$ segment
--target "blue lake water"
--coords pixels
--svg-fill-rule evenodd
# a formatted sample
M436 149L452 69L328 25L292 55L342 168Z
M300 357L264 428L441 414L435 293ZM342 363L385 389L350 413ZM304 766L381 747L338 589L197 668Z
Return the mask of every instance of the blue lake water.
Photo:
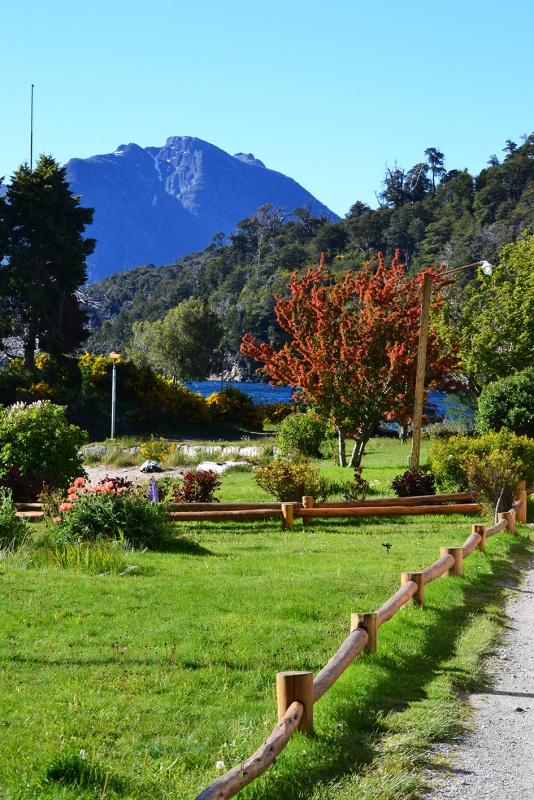
M241 382L231 382L231 387L249 395L255 404L262 404L282 402L289 402L292 398L292 389L289 387L275 387L265 383ZM221 381L191 381L183 383L189 389L206 397L215 392L220 392L221 388Z
M262 404L292 401L292 387L275 387L265 383L241 382L232 382L231 386L250 396L255 404ZM440 392L430 392L429 401L436 406L438 414L447 418L451 418L461 412L454 410L456 397ZM206 397L215 392L221 392L221 381L200 381L198 382L184 382L189 389Z

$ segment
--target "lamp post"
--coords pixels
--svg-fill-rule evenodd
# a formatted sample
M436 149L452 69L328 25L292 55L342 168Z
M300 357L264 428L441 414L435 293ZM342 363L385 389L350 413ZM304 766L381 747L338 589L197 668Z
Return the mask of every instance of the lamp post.
M112 372L112 395L111 418L111 434L110 438L113 439L115 438L115 421L116 399L116 363L120 356L120 354L114 351L110 352L110 357L113 361Z
M432 273L425 273L423 281L419 339L418 348L413 419L412 448L410 459L410 469L415 470L419 467L423 409L424 401L424 391L430 307L433 277ZM492 275L492 265L485 261L478 261L473 263L452 269L440 274L441 277L475 266L480 265L484 274Z

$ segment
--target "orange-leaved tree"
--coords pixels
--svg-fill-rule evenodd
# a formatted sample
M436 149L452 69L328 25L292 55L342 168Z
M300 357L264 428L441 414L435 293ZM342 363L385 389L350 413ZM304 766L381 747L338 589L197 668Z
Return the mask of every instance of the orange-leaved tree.
M345 439L355 440L349 466L359 465L367 442L382 420L395 420L404 425L412 420L423 278L424 272L407 278L397 250L389 266L381 253L357 273L347 270L339 280L325 268L323 256L318 267L309 269L303 277L294 272L288 285L290 297L284 300L277 295L275 309L279 326L292 337L278 352L267 343L258 343L247 333L243 338L240 351L263 363L259 370L270 377L274 385L290 385L297 388L319 417L329 421L338 433L340 465L346 466ZM455 346L440 340L435 327L431 326L428 339L426 375L428 389L450 389L456 384L454 373L457 363ZM435 314L442 306L440 292L434 291L432 305ZM446 282L438 270L433 270L435 290Z

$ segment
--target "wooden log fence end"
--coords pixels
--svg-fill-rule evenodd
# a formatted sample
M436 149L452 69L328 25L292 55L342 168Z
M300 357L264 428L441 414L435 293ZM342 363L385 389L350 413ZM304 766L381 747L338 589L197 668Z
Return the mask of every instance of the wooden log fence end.
M302 507L306 509L310 509L314 507L314 496L302 496ZM302 517L302 522L304 527L306 527L313 524L313 518Z
M293 530L294 524L294 503L282 503L281 507L283 518L283 529L289 531Z
M521 503L520 504L517 510L516 517L517 521L523 524L527 522L527 513L528 497L526 487L526 481L521 481L518 488L517 500Z
M377 648L378 616L376 612L369 613L351 613L351 632L356 629L360 628L365 630L368 635L368 641L365 647L365 652L372 653L376 652Z
M422 606L424 603L424 586L425 584L423 572L403 572L401 575L401 586L411 581L413 581L417 586L417 590L413 596L413 604Z
M463 547L440 547L440 557L448 555L453 556L454 562L448 571L447 575L452 575L460 577L463 575Z
M498 514L499 521L506 521L507 525L507 528L510 533L516 533L516 515L514 510L509 510L511 511L502 512Z
M313 711L314 695L313 672L306 672L293 671L289 672L281 672L276 674L278 715L281 720L291 705L295 702L303 704L304 710L297 729L307 734L313 730Z
M486 550L485 549L486 537L486 525L480 524L474 524L472 527L472 532L480 535L481 539L477 547L482 551Z

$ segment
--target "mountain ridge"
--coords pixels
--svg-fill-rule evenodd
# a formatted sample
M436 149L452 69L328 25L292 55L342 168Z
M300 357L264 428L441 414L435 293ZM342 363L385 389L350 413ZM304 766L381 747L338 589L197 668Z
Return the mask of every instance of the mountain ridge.
M122 144L113 152L83 159L73 158L67 164L67 176L74 194L81 196L81 205L95 207L94 223L85 232L97 240L97 246L89 264L89 282L97 281L108 275L142 264L168 264L188 253L205 248L216 233L231 234L239 221L254 214L261 206L268 204L291 211L298 206L309 206L312 212L333 221L339 218L292 178L269 168L252 154L238 153L232 156L216 146L196 137L174 136L168 138L164 146L143 148L134 143Z

